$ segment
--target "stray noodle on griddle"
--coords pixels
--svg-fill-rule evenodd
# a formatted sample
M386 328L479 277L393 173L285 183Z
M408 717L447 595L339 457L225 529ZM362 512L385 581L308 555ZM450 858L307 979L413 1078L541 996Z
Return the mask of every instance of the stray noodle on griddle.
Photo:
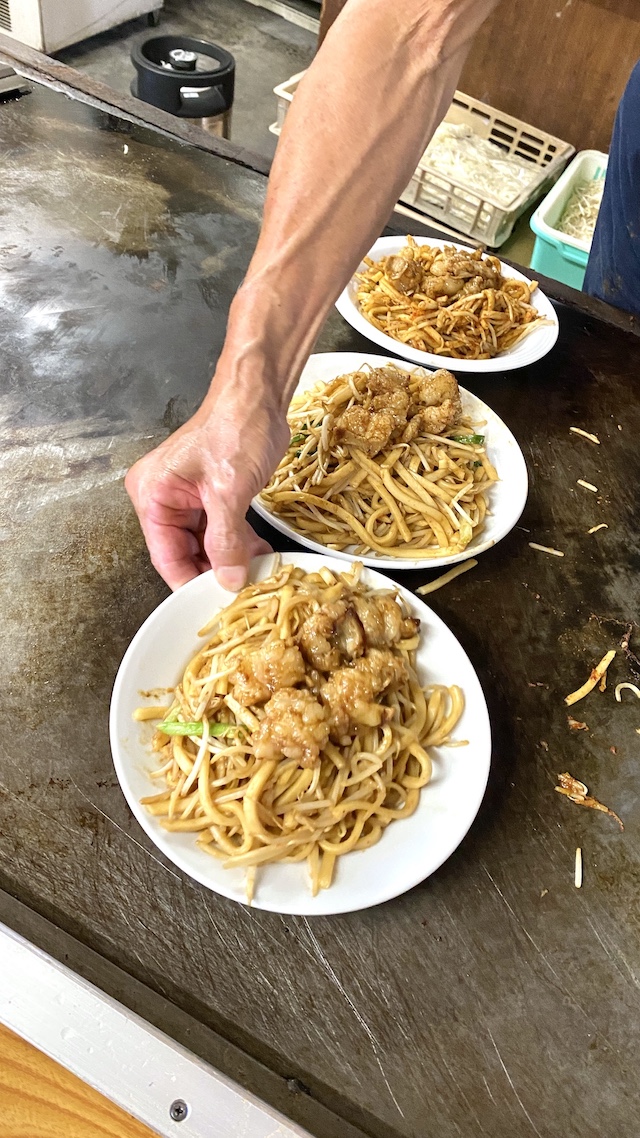
M407 372L390 363L383 367L359 369L293 397L287 418L293 434L286 453L260 499L267 508L305 536L335 550L408 559L440 557L460 553L482 529L488 508L487 492L498 476L486 453L484 438L463 415L457 380L446 369L431 373L419 368Z
M480 249L463 250L447 245L444 249L416 243L409 235L406 245L396 254L383 257L377 262L365 257L366 271L356 273L358 309L372 325L394 339L422 351L459 359L480 360L492 358L512 347L525 335L549 321L541 316L530 301L538 283L502 277L500 260L493 256L483 256Z
M429 748L447 743L463 709L462 690L437 684L422 688L415 666L421 626L393 591L376 591L359 583L361 564L355 563L348 572L336 574L325 567L311 574L289 564L279 567L272 577L247 587L199 633L209 638L186 667L171 706L155 712L162 719L151 743L160 763L150 777L162 781L165 789L141 800L169 832L193 832L200 847L229 866L247 869L247 896L252 898L256 868L267 863L307 861L313 894L332 883L336 859L344 853L373 846L391 821L411 816L431 775Z

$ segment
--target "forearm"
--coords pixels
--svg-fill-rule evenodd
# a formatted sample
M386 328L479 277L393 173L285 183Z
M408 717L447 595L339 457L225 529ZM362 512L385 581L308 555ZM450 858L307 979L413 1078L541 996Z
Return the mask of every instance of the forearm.
M296 95L279 147L270 180L261 236L245 280L232 305L225 343L208 396L194 417L128 472L126 485L140 519L154 565L173 589L212 567L225 588L238 589L244 583L250 558L265 549L244 519L251 499L265 486L291 438L285 415L290 395L327 312L384 223L450 101L470 40L495 0L349 0Z
M246 278L232 306L222 365L239 382L261 370L267 385L285 405L327 313L384 224L435 129L449 106L470 42L496 0L349 0L297 91L283 131L270 178L261 235Z

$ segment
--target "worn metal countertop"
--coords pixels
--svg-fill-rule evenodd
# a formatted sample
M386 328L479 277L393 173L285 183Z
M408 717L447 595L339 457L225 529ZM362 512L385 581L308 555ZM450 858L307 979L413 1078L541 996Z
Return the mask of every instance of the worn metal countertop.
M0 536L2 698L0 766L0 915L321 1135L492 1138L638 1137L637 1063L640 1034L640 704L629 694L617 705L612 688L631 674L621 651L610 668L608 688L573 709L590 730L571 732L563 700L638 615L640 537L637 521L640 337L563 305L559 345L547 359L521 372L463 380L508 422L523 446L532 484L521 526L431 601L467 649L487 694L495 739L491 779L479 817L458 852L426 883L387 905L341 918L298 919L251 911L208 892L167 865L132 819L114 776L107 734L109 691L131 635L167 592L151 566L121 479L128 465L187 417L202 397L222 342L227 309L255 242L265 185L264 176L40 88L20 101L0 106L3 190L0 200L1 515ZM624 834L609 817L575 806L554 792L555 773L568 769L625 820ZM325 351L366 347L335 313L320 338ZM584 850L584 888L573 886L574 850ZM532 551L529 539L564 550L562 560ZM568 433L572 424L597 433L600 447ZM598 486L598 496L575 485L580 477ZM586 534L602 520L609 529Z

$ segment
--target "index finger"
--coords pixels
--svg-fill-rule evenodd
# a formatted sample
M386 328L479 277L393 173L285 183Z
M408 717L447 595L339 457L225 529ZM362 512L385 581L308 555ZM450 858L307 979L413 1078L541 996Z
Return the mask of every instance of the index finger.
M152 563L159 574L173 591L211 568L209 561L203 551L198 535L193 531L174 524L165 524L154 521L141 519L141 525Z

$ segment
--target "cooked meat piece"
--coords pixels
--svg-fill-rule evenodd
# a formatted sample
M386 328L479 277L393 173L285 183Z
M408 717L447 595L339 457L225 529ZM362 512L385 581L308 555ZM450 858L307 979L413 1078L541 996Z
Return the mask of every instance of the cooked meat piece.
M402 434L401 439L402 443L409 443L418 438L418 436L424 431L420 414L417 414L409 420L405 429Z
M445 401L442 405L425 408L418 416L411 420L409 426L416 430L413 424L417 422L417 433L405 432L402 441L409 442L420 435L427 434L442 434L451 428L458 421L459 413L450 401Z
M374 701L376 696L406 680L407 676L405 663L388 650L373 648L367 655L355 661L353 665L341 668L334 672L322 686L320 696L328 710L332 734L338 739L346 737L352 724L376 726L392 718L393 710Z
M393 255L386 258L385 274L389 280L400 293L410 294L416 291L421 291L422 271L422 266L414 260L407 259L401 255Z
M427 407L439 405L448 400L457 404L459 414L461 410L459 387L456 379L452 373L446 369L442 368L432 374L426 375L420 380L418 391L418 399L422 405Z
M424 377L420 382L411 410L414 412L402 437L402 441L409 442L421 432L439 434L449 429L458 421L462 412L462 408L458 384L454 376L445 369L440 369L432 375Z
M405 428L410 402L409 385L410 375L393 367L374 368L368 375L361 393L363 400L371 400L367 406L356 405L344 411L337 417L334 428L334 440L361 447L372 456L388 445L395 431Z
M362 624L353 606L343 599L335 602L324 604L305 621L299 632L299 643L305 658L319 671L328 672L340 667L346 660L352 660L364 653L365 641Z
M298 647L292 646L285 641L272 641L260 649L249 653L239 660L234 671L229 675L229 683L233 686L233 696L245 706L263 703L278 689L291 687L305 679L305 664Z
M446 297L452 300L489 288L499 288L501 281L500 268L491 261L482 258L479 250L474 253L455 249L449 246L440 251L432 262L429 272L425 279L421 291L432 299Z
M408 391L398 388L385 393L374 396L371 403L371 410L374 412L383 411L390 415L394 421L394 429L405 426L407 421L407 415L410 403L410 396Z
M393 414L385 410L366 410L363 406L355 405L342 413L336 420L333 437L336 443L344 443L360 447L372 456L376 454L387 446L396 427L396 422Z
M460 294L461 297L465 296L469 296L477 293L488 287L500 287L497 285L490 285L484 277L479 275L469 280L464 284Z
M501 276L499 265L488 259L483 259L480 249L473 252L462 250L457 250L451 246L446 246L434 259L430 268L431 277L456 278L463 282L476 278L481 278L484 283L481 287L499 287Z
M347 604L344 616L338 620L335 626L335 642L343 658L351 661L365 653L365 639L362 624L355 610L351 604Z
M363 402L355 404L338 415L333 428L332 442L361 447L370 457L399 442L410 442L423 433L441 433L453 426L460 416L462 410L457 380L448 370L442 369L422 379L414 390L413 399L409 390L411 379L409 374L389 366L372 370L359 394Z
M407 389L411 378L410 373L391 365L386 367L374 368L367 374L366 385L367 390L374 396L400 391Z
M310 766L317 760L329 737L329 725L327 711L309 691L290 688L284 688L274 694L265 707L265 715L252 737L256 757L260 759L278 759L284 756L294 760L303 766Z
M374 596L370 597L358 596L354 598L354 605L364 631L368 648L381 648L390 646L405 638L413 636L420 629L420 622L411 618L405 618L399 605L393 597L383 596Z
M457 268L460 264L456 251L450 246L446 246L438 253L437 253L431 264L429 271L432 277L442 278L454 275Z
M430 299L434 300L441 297L448 297L450 300L457 299L462 292L464 281L456 277L448 276L435 276L427 277L421 289L421 293Z
M473 263L473 269L478 279L482 281L481 288L500 288L502 281L502 277L499 265L492 264L487 260L478 260ZM473 271L471 275L473 279Z

